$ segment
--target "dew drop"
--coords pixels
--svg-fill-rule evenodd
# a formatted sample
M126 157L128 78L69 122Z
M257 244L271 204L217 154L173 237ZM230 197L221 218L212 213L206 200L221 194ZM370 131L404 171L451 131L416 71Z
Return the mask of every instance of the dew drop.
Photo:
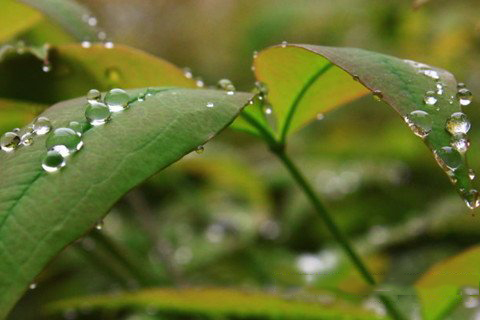
M192 70L190 68L186 67L183 70L184 76L189 79L191 79L193 76Z
M281 46L283 48L287 47L288 43L287 41L282 41Z
M114 43L112 41L108 41L104 43L104 47L107 49L113 49L114 47Z
M470 104L472 100L473 96L470 90L469 90L465 88L460 88L457 93L457 97L459 101L462 106L466 106Z
M89 48L93 45L92 44L90 41L86 40L85 40L81 42L81 46L84 48Z
M17 133L11 132L6 132L0 139L0 149L6 152L10 152L16 149L20 143L21 140Z
M446 123L446 129L449 133L453 135L458 134L466 134L470 129L471 125L469 121L467 116L463 113L461 112L457 112L452 114L449 118Z
M58 151L54 150L49 150L42 163L42 168L46 171L50 173L56 172L66 165L66 163L64 158Z
M75 152L81 149L83 142L80 137L74 129L68 128L56 128L48 137L46 141L46 146L48 150L55 150L60 153L64 158Z
M50 120L46 117L39 117L33 122L33 126L32 126L34 134L39 135L44 135L50 132L51 128L52 128Z
M111 112L119 112L124 110L128 105L130 98L127 92L121 89L117 88L110 90L105 96L104 101L109 108Z
M202 154L204 151L204 147L205 146L201 145L199 146L195 149L196 154L197 153L198 154Z
M85 112L85 116L87 120L91 125L96 126L102 125L106 123L110 118L111 116L111 112L108 106L103 103L99 102L96 102L92 103L88 103Z
M433 122L431 116L427 112L420 110L416 110L408 114L410 115L404 119L414 133L418 136L424 139L431 131Z
M209 108L213 108L214 107L214 103L213 102L209 102L205 105Z
M264 113L267 115L271 115L273 113L273 109L269 106L265 106L264 109Z
M474 180L476 176L476 175L473 169L469 169L468 171L468 175L470 180Z
M227 79L222 79L218 81L217 86L219 89L223 89L229 95L233 95L235 91L235 88L231 81Z
M36 289L37 285L36 283L32 283L29 285L29 289L32 290Z
M455 134L452 138L451 142L451 146L459 152L461 153L465 153L468 149L470 146L470 141L466 135L461 133L459 134Z
M87 101L90 102L97 102L101 100L101 94L99 90L95 89L92 89L88 91L87 96Z
M472 189L467 192L465 192L462 194L462 198L463 198L468 208L472 209L472 210L480 206L480 202L479 195L478 191L476 189Z
M424 97L424 103L428 105L435 105L437 103L437 99L434 92L432 91L427 91Z
M379 90L374 90L373 93L373 98L377 101L381 101L383 97L383 93Z
M45 62L42 66L42 71L46 73L50 72L51 70L51 64L47 62Z
M196 77L195 80L196 86L201 88L202 86L203 88L205 84L202 78L200 77Z
M445 171L455 170L460 166L462 162L462 158L459 152L454 149L451 147L446 146L434 151L434 155L437 162Z
M95 229L100 231L101 230L103 229L104 224L103 220L98 221L95 225Z

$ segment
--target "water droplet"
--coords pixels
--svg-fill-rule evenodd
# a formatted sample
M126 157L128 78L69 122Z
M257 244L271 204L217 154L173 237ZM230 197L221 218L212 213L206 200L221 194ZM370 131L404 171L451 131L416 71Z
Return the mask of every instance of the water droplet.
M21 144L25 146L29 146L33 144L33 140L34 136L33 132L27 132L23 134L21 138Z
M51 70L51 64L49 62L45 62L42 66L42 71L46 73L50 72Z
M33 127L33 132L37 135L44 135L50 132L51 128L52 128L50 120L46 117L38 117L33 123L32 129Z
M104 40L108 37L107 36L106 32L102 31L100 31L97 36L99 40L103 41Z
M354 81L360 81L360 77L357 75L353 75L352 77Z
M191 69L187 67L186 66L183 70L184 76L189 79L191 79L193 76Z
M465 88L460 88L457 93L457 97L459 101L462 106L466 106L470 104L472 100L473 96L470 90L469 90Z
M421 138L425 138L431 131L433 122L431 116L427 112L420 110L416 110L407 115L409 116L404 119L414 133Z
M37 285L36 283L32 283L29 285L29 289L33 290L36 289Z
M48 137L46 141L46 146L48 150L55 150L60 153L64 158L75 152L81 149L83 142L79 136L76 131L70 128L56 128Z
M461 112L457 112L452 114L449 118L446 123L446 129L449 133L453 135L458 134L466 134L469 130L471 126L467 116L463 113Z
M0 139L0 149L6 152L10 152L16 149L20 143L21 139L20 138L16 133L12 132L6 132Z
M195 149L196 154L197 153L198 154L202 154L204 151L204 147L205 146L201 145L199 146Z
M12 131L12 132L17 133L21 132L20 131L20 128L14 128Z
M81 42L81 46L84 48L90 48L92 44L90 41L85 40Z
M383 93L379 90L374 90L373 93L373 98L377 101L381 101L383 97Z
M95 225L95 229L98 230L102 230L103 228L103 224L104 226L103 220L98 221Z
M435 80L438 80L440 78L438 72L434 70L428 69L424 70L419 71L426 76Z
M462 161L462 157L461 157L460 153L451 147L446 146L434 151L434 154L435 158L440 166L446 171L455 170L461 165Z
M323 120L325 117L323 113L319 113L316 115L316 119L319 120Z
M90 102L97 102L101 100L101 94L99 90L95 89L92 89L88 91L87 96L87 101Z
M465 134L459 133L461 134L455 134L452 138L451 142L451 146L461 153L465 153L468 149L470 146L470 142L468 138Z
M470 180L474 180L476 176L476 175L473 169L469 169L468 171L468 175Z
M267 115L271 115L273 112L273 108L272 110L271 106L264 106L264 113Z
M214 107L214 103L213 102L209 102L205 105L209 108L213 108Z
M77 134L77 135L81 137L84 131L84 127L85 125L84 123L80 123L76 121L71 121L68 126L70 129L74 130Z
M460 82L458 83L457 84L457 90L463 88L467 87L466 86L464 83Z
M128 105L130 98L127 92L121 89L116 88L111 90L105 95L104 101L107 105L109 108L111 112L116 112L123 111Z
M88 25L92 26L92 27L97 25L97 21L96 17L90 16L87 21Z
M202 78L200 77L196 77L195 80L196 86L199 87L204 87L205 84Z
M49 150L42 163L42 168L49 173L56 172L66 165L66 163L64 158L58 151L54 150Z
M113 49L114 47L114 43L112 41L108 41L104 43L104 47L107 49Z
M424 97L424 103L428 105L435 105L437 101L437 99L434 92L432 91L427 91Z
M438 95L442 95L444 91L444 87L442 83L437 83L436 86L436 92Z
M222 79L218 81L218 85L217 83L218 88L222 89L226 91L228 95L233 95L235 91L235 88L231 81L227 79Z
M253 51L253 59L256 59L258 56L258 51Z
M472 210L480 206L480 202L479 195L478 191L476 189L472 189L467 192L463 192L462 196L468 208L472 209Z
M99 102L95 102L93 103L89 103L86 108L85 112L85 116L89 123L94 126L97 126L105 124L110 118L111 116L111 112L108 106L107 106L103 103Z
M282 41L281 46L283 48L285 48L288 44L288 42L286 41Z

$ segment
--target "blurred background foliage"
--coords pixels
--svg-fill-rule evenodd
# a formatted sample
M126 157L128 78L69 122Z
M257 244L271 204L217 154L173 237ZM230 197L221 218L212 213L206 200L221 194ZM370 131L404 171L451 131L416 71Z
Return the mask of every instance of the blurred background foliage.
M324 293L358 302L371 291L338 251L330 236L302 194L275 158L269 154L262 142L242 132L227 130L206 146L204 153L190 155L133 190L111 210L100 231L96 230L68 248L39 276L36 288L27 293L11 315L11 319L37 319L44 305L61 298L117 291L139 287L123 269L116 274L102 270L102 264L116 260L103 249L96 233L106 234L116 241L119 250L128 251L135 264L154 271L152 277L162 285L221 286L297 292ZM414 10L411 1L356 0L318 1L259 0L255 1L211 0L200 1L122 0L79 0L91 10L114 43L127 44L163 58L181 67L189 67L210 86L222 78L230 78L239 90L251 90L254 82L251 66L253 52L281 42L357 47L423 62L449 70L477 96L480 92L480 7L475 0L431 0ZM287 147L325 202L339 225L355 242L379 278L389 285L410 286L432 265L479 242L480 221L471 215L427 150L391 109L368 96L325 115L292 137ZM0 19L0 38L13 43L21 39L26 45L62 44L74 42L73 38L32 9L23 16L25 21L20 30L10 30L6 22ZM1 98L1 132L30 122L45 101L14 101ZM475 101L465 109L473 125L470 135L472 146L468 154L472 167L480 173L480 121L479 102ZM116 313L104 313L101 318L151 319L153 312L143 311ZM66 311L65 318L99 316ZM324 276L304 275L300 273L329 273Z

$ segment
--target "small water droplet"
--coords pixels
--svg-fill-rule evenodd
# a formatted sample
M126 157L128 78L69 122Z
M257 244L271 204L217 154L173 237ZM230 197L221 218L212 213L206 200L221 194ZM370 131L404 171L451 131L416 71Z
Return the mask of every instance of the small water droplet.
M415 110L408 115L405 119L406 122L414 133L419 137L424 138L431 132L433 123L431 116L427 112L420 110Z
M424 103L428 105L435 105L437 101L437 99L434 92L432 91L427 91L424 97Z
M58 151L54 150L49 150L42 163L42 168L46 171L50 173L56 172L66 165L66 163L64 158Z
M288 43L287 41L282 41L281 46L283 48L287 47Z
M94 27L92 26L96 26L98 21L97 22L97 18L92 16L90 16L87 21L88 25Z
M473 96L471 92L471 91L466 88L460 88L457 93L457 97L459 101L462 106L466 106L470 104L472 100Z
M437 83L436 86L436 91L437 95L442 95L444 91L444 87L442 83Z
M476 175L473 169L469 169L468 171L468 175L470 180L474 180L476 176Z
M97 102L101 100L101 94L99 90L95 89L92 89L88 91L87 96L87 101L90 102Z
M97 36L99 40L104 41L102 40L106 40L107 36L106 32L102 31L100 31Z
M29 285L29 289L32 290L36 289L37 285L36 283L32 283Z
M379 90L374 90L373 93L373 98L377 101L381 101L383 97L383 93Z
M64 157L66 157L82 148L83 142L79 136L76 131L70 128L56 128L48 137L46 141L46 146L48 150L55 150L60 153Z
M446 129L449 133L453 135L458 134L466 134L470 129L471 125L466 114L465 114L461 112L457 112L452 114L449 118L446 123Z
M317 113L316 118L318 120L323 120L325 117L323 113Z
M264 106L264 113L267 115L271 115L273 113L273 109L269 106Z
M33 123L32 127L33 131L36 135L44 135L51 131L51 127L52 128L50 120L46 117L38 117Z
M90 48L92 45L93 44L89 41L85 40L81 42L81 46L84 48Z
M356 81L360 81L360 77L359 76L355 74L355 75L352 76L353 80Z
M221 89L225 90L228 95L233 95L235 91L235 88L231 81L227 79L222 79L218 81L217 86L220 90Z
M113 49L114 47L114 43L112 41L108 41L104 43L104 47L107 49Z
M191 79L193 76L192 70L190 68L186 67L183 70L184 76L189 79Z
M458 89L465 88L466 87L465 83L460 82L458 83L457 84L457 91Z
M127 92L121 89L117 88L110 90L105 96L104 101L107 105L109 108L111 112L119 112L124 110L128 105L130 98Z
M34 136L33 132L27 132L23 134L21 138L21 144L25 146L29 146L33 144L33 140Z
M468 191L461 194L468 208L472 209L472 210L480 206L480 202L479 195L478 191L476 189L472 189Z
M42 66L42 71L46 73L50 72L51 70L51 64L48 62L44 62L44 64Z
M11 132L6 132L0 139L0 149L6 152L10 152L16 149L20 143L21 140L17 133Z
M98 102L93 102L95 103L91 103L87 104L85 112L85 116L87 120L91 125L96 126L102 125L106 123L110 118L111 116L111 112L108 106L107 107L104 103Z
M468 149L470 146L470 141L466 135L461 133L459 134L455 134L452 138L451 142L451 146L461 153L465 153Z
M198 154L202 154L204 151L204 147L205 146L201 145L199 146L195 149L196 154L197 153Z
M452 148L453 147L446 146L434 151L434 155L437 162L445 171L455 170L460 166L462 162L462 158L459 152Z
M98 221L95 225L95 229L98 230L102 230L103 228L104 223L103 220Z
M256 59L258 56L258 51L253 51L253 59Z
M205 84L202 78L200 77L196 77L195 80L196 86L199 87L204 87Z
M437 71L429 69L425 69L427 70L421 70L420 72L426 76L435 80L439 80L439 75Z
M213 108L214 107L214 103L213 102L209 102L205 105L209 108Z

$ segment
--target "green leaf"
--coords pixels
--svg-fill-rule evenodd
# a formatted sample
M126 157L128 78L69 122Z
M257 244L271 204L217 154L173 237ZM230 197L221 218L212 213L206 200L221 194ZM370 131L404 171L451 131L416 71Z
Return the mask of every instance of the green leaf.
M42 20L42 15L35 10L25 5L13 0L2 0L2 6L0 12L0 43L3 43L13 38L20 33L25 31Z
M105 91L114 87L129 88L155 86L196 87L195 83L192 79L188 79L179 68L166 61L136 49L120 45L108 50L102 45L94 45L90 48L84 48L77 44L54 47L50 50L48 58L51 68L50 72L44 72L42 69L44 62L29 54L9 56L0 64L0 96L13 99L27 100L45 104L49 104L83 95L91 88L95 88L101 91Z
M58 302L51 305L47 308L51 313L71 309L81 310L86 309L104 309L115 310L129 308L143 310L147 308L154 309L159 313L165 312L186 316L197 316L239 318L286 319L377 319L381 318L365 310L350 304L339 302L324 304L318 302L318 295L302 295L282 296L257 292L247 292L216 288L202 289L150 289L133 293L75 298ZM312 301L306 300L308 296L316 299Z
M10 153L0 152L0 171L2 175L0 182L0 290L0 318L3 318L28 285L50 260L65 246L81 236L106 214L109 209L123 194L155 173L176 161L210 139L231 122L250 98L252 94L240 93L231 96L222 91L181 89L164 89L143 101L134 100L127 110L113 115L111 121L105 125L89 129L82 137L84 144L82 149L67 159L67 165L58 172L51 174L45 172L41 165L47 152L45 144L48 135L34 137L33 146L21 147ZM70 121L84 121L85 97L56 104L41 115L50 119L54 128L67 126ZM130 91L131 96L140 96L145 90ZM206 107L208 102L213 103L215 107Z
M454 137L446 129L446 123L452 114L461 111L460 102L456 99L457 83L453 75L444 70L418 63L360 49L348 48L340 48L292 44L272 47L260 52L254 62L255 72L258 80L265 83L269 89L268 98L272 105L277 116L278 124L278 134L280 141L285 142L288 135L315 118L317 113L324 113L361 96L371 91L398 112L404 120L414 124L409 126L418 133L429 131L418 129L422 127L431 127L431 131L423 140L433 153L438 163L448 175L459 193L473 207L477 206L476 200L478 196L468 176L469 167L464 156L451 147ZM420 110L428 113L427 126L412 116L411 112ZM435 91L434 97L437 101L435 105L427 105L424 101L427 91ZM426 76L425 72L437 75L439 79ZM440 84L442 93L437 93Z
M20 1L37 9L54 21L74 36L79 40L84 41L96 42L99 41L98 34L101 30L93 23L89 23L88 19L92 16L89 10L75 1L71 0L20 0Z
M7 131L11 130L13 128L22 127L32 120L40 111L45 109L45 106L41 105L37 105L30 103L26 103L21 101L15 100L0 99L0 135Z
M429 270L416 282L415 287L419 296L422 308L422 313L425 320L441 319L457 305L462 300L461 289L465 287L479 288L480 276L480 246L476 246L458 255L444 261L434 266Z

